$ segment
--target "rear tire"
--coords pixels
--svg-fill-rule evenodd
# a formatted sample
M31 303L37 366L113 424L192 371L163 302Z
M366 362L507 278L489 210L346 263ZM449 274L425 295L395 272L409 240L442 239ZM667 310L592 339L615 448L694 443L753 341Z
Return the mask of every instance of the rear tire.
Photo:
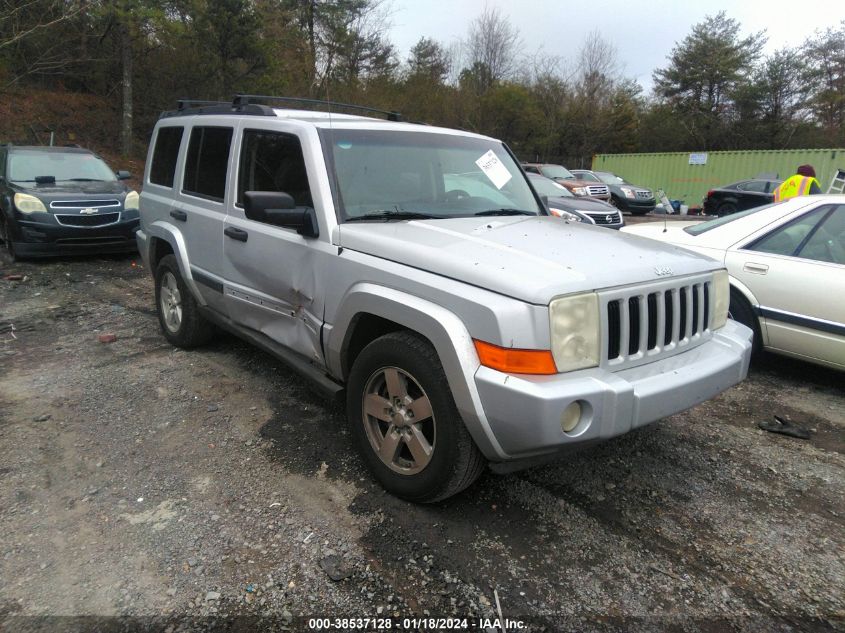
M214 326L200 314L198 304L182 278L175 255L170 254L161 259L155 273L155 300L160 326L165 337L172 345L187 349L206 344L214 334Z
M723 203L716 209L716 215L721 217L722 216L729 215L737 212L737 208L735 204L731 203Z
M469 434L457 409L437 354L429 342L413 332L401 331L385 335L368 344L354 361L347 387L347 417L355 443L369 469L382 486L396 496L415 502L435 502L454 495L471 485L482 473L486 462Z
M747 299L737 290L731 286L730 292L729 318L730 318L750 328L753 332L752 347L752 354L756 355L760 353L762 346L761 332L759 321Z

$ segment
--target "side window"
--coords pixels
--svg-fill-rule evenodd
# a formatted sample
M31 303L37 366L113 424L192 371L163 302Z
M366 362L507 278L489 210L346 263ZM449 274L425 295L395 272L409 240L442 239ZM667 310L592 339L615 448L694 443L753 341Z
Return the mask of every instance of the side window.
M300 142L296 135L258 130L244 130L238 177L237 196L237 204L243 204L244 191L262 191L285 192L292 196L297 206L312 207L313 203Z
M167 187L172 187L174 183L176 165L183 132L183 127L161 127L158 132L152 160L149 179L151 183Z
M5 148L0 148L0 180L6 180L6 153L7 153Z
M798 219L776 229L745 248L755 251L780 255L794 256L810 233L829 211L831 207L827 206L818 208Z
M845 265L845 206L839 205L830 212L818 228L809 238L798 253L799 257L812 260Z
M216 127L193 127L191 134L185 166L185 172L182 191L188 193L219 201L224 199L228 160L233 130L232 128Z
M766 189L766 182L762 181L749 181L738 185L738 189L745 191L754 192L765 193Z

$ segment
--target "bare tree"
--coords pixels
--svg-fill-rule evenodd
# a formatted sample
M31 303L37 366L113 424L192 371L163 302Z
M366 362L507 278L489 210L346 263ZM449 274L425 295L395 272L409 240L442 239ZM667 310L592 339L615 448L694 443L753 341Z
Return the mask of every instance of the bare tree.
M511 25L507 18L501 15L498 9L487 7L470 25L466 45L468 69L478 75L476 79L481 93L485 92L496 82L511 77L516 70L521 40L518 29Z

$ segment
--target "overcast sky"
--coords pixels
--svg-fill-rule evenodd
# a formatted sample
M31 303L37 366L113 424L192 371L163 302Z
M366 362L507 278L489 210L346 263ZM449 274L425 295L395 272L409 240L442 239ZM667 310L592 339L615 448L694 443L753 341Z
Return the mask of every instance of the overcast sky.
M398 49L402 61L406 61L409 50L421 36L430 37L447 46L465 37L469 25L487 4L498 9L520 32L526 53L532 53L539 49L565 60L573 60L588 33L595 29L616 47L624 75L638 80L646 89L650 89L652 70L666 65L666 58L676 43L688 34L692 26L708 15L714 15L722 10L741 23L744 35L765 29L769 38L765 53L802 44L819 28L834 27L845 17L845 10L836 2L813 0L787 3L783 0L739 0L735 2L708 0L652 0L646 3L627 0L429 0L392 0L390 39Z

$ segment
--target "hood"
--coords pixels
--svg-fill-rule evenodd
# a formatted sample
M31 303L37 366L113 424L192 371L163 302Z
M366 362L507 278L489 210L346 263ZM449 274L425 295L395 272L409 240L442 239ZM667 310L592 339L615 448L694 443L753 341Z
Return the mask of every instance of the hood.
M603 183L578 179L553 178L554 181L560 184L565 185L572 187L604 186L608 186Z
M716 269L718 263L676 247L598 227L565 222L553 217L523 217L465 218L387 222L345 223L338 228L338 241L340 246L461 281L534 304L546 305L554 296L658 280L655 268L670 267L676 277Z
M585 196L580 197L548 197L549 205L569 211L575 210L584 211L591 213L616 213L617 209L611 205L598 199Z
M620 229L626 233L684 247L720 261L724 260L726 246L712 243L710 236L706 233L697 236L687 233L684 228L698 224L698 222L682 221L665 222L653 222L627 226Z
M72 199L93 195L100 195L105 194L116 196L124 194L128 191L128 187L121 181L96 181L92 182L72 181L59 181L49 184L26 183L26 187L20 183L12 183L12 187L17 191L36 196L45 200Z

